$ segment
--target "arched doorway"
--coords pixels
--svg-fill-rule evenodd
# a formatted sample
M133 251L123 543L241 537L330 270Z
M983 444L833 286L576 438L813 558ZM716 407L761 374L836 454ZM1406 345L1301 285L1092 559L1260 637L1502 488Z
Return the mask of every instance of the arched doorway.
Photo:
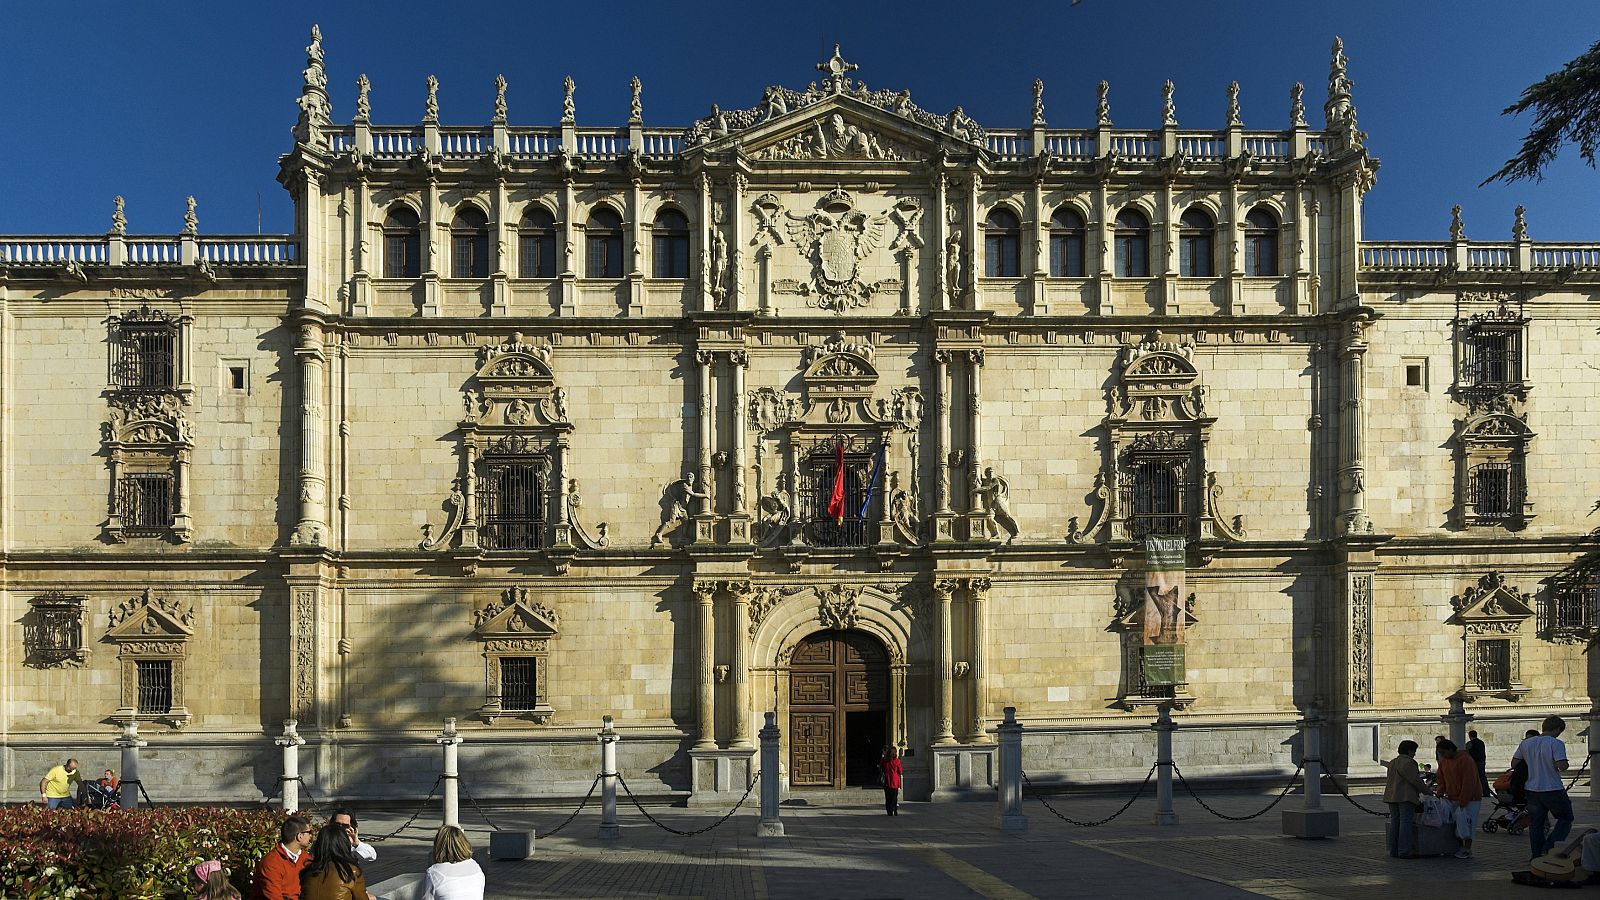
M890 742L890 684L888 656L882 644L864 633L851 631L823 631L809 635L797 644L789 666L789 784L795 788L839 788L875 784L877 763L883 747Z

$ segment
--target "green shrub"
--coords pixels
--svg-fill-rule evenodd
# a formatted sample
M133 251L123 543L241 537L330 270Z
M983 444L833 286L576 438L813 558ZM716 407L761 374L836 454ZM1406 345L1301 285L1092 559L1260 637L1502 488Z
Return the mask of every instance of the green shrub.
M0 896L24 898L124 898L134 900L193 897L198 889L192 866L209 859L218 859L232 872L232 882L247 896L254 865L275 844L284 813L271 810L247 810L204 807L154 808L131 811L79 809L53 810L32 804L0 809Z

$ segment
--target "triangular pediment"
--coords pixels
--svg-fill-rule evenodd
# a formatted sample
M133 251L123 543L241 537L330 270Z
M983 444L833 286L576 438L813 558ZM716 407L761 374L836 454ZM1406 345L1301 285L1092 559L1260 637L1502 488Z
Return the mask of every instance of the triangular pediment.
M107 632L106 637L114 641L135 640L183 639L192 636L193 630L177 616L155 607L145 606L134 611Z
M1517 622L1535 615L1531 594L1519 591L1507 583L1501 573L1491 571L1451 600L1457 622L1480 621L1496 621Z
M493 602L475 612L476 625L475 634L479 639L502 638L549 637L559 633L559 617L554 610L540 602L530 599L526 589L508 589L499 602Z
M941 152L971 153L977 146L890 110L885 110L847 94L828 97L812 105L770 117L742 131L732 132L703 144L708 152L737 147L748 158L759 161L812 163L833 161L864 162L912 162L929 158Z

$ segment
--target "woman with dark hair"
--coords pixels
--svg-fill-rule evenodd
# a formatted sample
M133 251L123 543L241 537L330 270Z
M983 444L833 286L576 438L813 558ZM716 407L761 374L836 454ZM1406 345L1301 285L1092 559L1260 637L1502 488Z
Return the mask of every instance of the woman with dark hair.
M343 827L329 825L322 828L311 850L313 861L301 872L302 900L370 900L361 867L354 853L348 831Z

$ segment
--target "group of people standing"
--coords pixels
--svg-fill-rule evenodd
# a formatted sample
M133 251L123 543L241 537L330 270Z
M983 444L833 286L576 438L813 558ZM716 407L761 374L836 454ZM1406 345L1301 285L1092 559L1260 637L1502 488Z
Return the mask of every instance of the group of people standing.
M288 816L280 830L280 842L259 861L255 872L250 900L381 900L368 892L362 865L377 860L377 850L360 839L357 821L349 810L339 809L320 830L300 814ZM425 875L425 900L484 900L486 877L473 856L473 849L464 832L458 826L448 825L439 828L433 841L432 862ZM218 900L239 895L201 893L196 900Z
M1416 857L1416 819L1425 797L1438 796L1448 801L1458 843L1457 858L1469 859L1480 805L1488 790L1485 747L1474 730L1464 750L1443 736L1436 738L1437 773L1431 785L1415 758L1418 746L1414 740L1401 741L1397 756L1386 763L1388 773L1383 799L1388 804L1393 825L1388 832L1388 853L1395 858ZM1573 809L1561 776L1569 767L1564 743L1559 739L1566 726L1561 716L1548 716L1538 731L1530 730L1513 754L1513 779L1526 799L1531 855L1536 858L1546 854L1569 833L1573 820ZM1596 856L1600 859L1600 842L1596 842Z

